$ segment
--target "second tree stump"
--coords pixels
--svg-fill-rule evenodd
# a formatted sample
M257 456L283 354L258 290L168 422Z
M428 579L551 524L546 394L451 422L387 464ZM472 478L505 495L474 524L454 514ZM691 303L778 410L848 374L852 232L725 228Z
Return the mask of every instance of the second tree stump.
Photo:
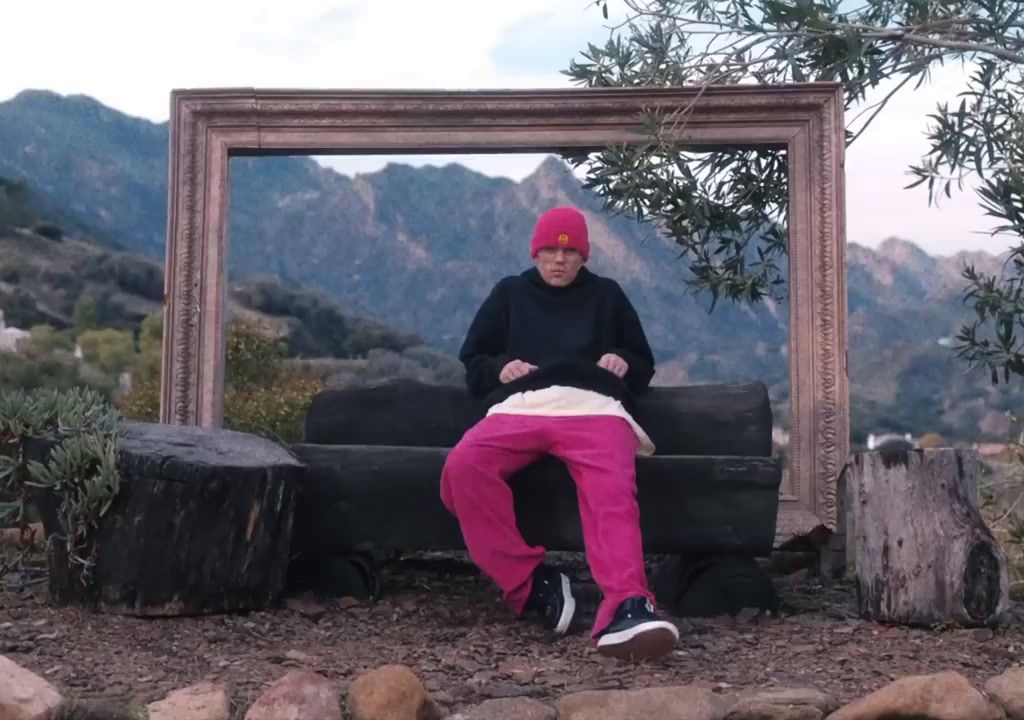
M1009 606L1007 565L1005 555L979 512L977 498L977 455L973 451L947 448L886 453L872 452L856 455L848 472L848 541L854 545L858 605L862 618L913 625L935 625L954 621L964 626L992 625L1001 621Z

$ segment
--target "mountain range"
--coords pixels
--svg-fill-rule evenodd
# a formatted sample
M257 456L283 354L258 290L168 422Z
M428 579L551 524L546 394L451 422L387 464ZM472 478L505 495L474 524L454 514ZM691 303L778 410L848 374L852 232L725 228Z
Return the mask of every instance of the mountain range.
M574 204L588 213L593 251L590 269L617 279L638 308L657 358L659 383L762 380L768 384L783 427L788 393L786 302L744 306L722 302L709 314L707 298L685 292L686 269L674 246L645 225L601 212L602 200L584 189L561 159L550 157L521 182L481 175L458 164L417 168L393 163L376 172L347 177L304 157L232 158L229 206L228 266L232 282L267 276L288 287L306 289L449 353L456 353L474 311L496 280L529 267L528 242L536 215L553 205ZM949 437L1003 439L1007 410L1016 409L1016 389L990 385L986 374L969 371L947 344L970 315L962 300L962 267L968 262L992 272L1002 259L979 252L934 258L909 242L891 237L874 249L850 243L847 253L851 401L854 441L871 432L939 432ZM81 240L160 263L165 253L167 178L167 124L132 118L84 96L62 96L46 91L27 91L0 105L0 177L25 182L44 216Z

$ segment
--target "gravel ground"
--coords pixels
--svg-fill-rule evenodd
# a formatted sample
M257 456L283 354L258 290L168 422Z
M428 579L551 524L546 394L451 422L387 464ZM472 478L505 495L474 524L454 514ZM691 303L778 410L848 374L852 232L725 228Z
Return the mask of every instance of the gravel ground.
M84 696L152 701L172 690L204 679L227 682L236 703L247 704L290 668L307 667L335 680L341 690L359 672L391 662L413 666L437 700L452 711L493 697L530 696L545 700L583 689L628 688L695 683L730 693L740 689L791 686L817 688L845 703L902 675L954 670L979 683L1024 658L1024 624L998 629L917 629L881 626L856 619L852 586L807 577L803 571L775 579L784 603L783 616L676 620L682 633L678 650L669 658L641 663L601 659L589 644L587 629L597 595L580 557L569 555L555 560L580 578L582 626L565 638L554 639L531 622L515 619L503 608L496 589L462 557L433 555L394 560L385 566L385 592L382 600L368 607L344 600L321 603L293 596L280 608L262 612L194 618L138 619L48 605L44 582L24 586L25 575L9 577L0 593L0 652L45 677L66 692Z

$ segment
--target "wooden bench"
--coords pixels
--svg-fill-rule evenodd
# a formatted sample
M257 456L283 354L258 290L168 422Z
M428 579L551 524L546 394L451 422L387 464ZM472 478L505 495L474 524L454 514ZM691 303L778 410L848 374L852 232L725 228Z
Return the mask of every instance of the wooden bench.
M403 380L369 387L323 391L314 398L306 418L303 442L291 448L307 467L297 501L292 540L296 583L313 584L325 566L345 556L355 563L368 585L363 594L372 594L377 580L368 553L465 549L457 522L440 501L440 475L446 456L465 431L483 416L483 410L462 387L429 385ZM772 455L772 418L767 389L760 383L652 388L639 399L634 414L656 445L656 455L637 459L637 489L645 553L677 556L668 578L661 576L662 594L677 595L685 578L692 576L693 562L679 561L706 558L751 559L770 555L774 543L782 463ZM528 466L511 477L519 526L527 542L556 551L584 551L574 483L561 461L547 457Z

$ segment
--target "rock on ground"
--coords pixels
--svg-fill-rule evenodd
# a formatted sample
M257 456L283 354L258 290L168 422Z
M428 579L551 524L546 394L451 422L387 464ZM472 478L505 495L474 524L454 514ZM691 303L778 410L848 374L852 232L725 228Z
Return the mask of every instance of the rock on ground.
M897 680L841 708L829 716L827 720L880 720L891 717L919 717L931 720L1004 720L1003 711L990 702L958 672L941 672L929 675L908 676Z
M4 720L51 720L63 703L63 698L56 688L47 681L4 656L0 656L0 717Z
M348 708L353 720L438 720L442 714L430 697L422 682L413 670L403 665L386 665L363 674L353 680L348 689Z
M201 682L173 692L163 699L147 705L148 720L229 720L231 708L229 695L225 685L206 682Z
M986 692L1006 713L1008 720L1024 720L1024 667L1010 668L1000 675L992 678L986 682L984 688Z
M342 716L338 692L326 677L307 670L295 670L286 674L279 679L262 695L252 704L245 716L245 720L342 720Z
M500 698L487 700L480 704L457 716L461 720L556 720L557 714L554 708L531 698L521 697L514 698Z
M586 691L565 695L556 704L559 720L670 720L719 720L724 714L727 701L705 689L687 686L626 690Z
M806 689L783 689L758 690L743 694L726 714L725 720L821 720L837 706L826 694L816 690Z

